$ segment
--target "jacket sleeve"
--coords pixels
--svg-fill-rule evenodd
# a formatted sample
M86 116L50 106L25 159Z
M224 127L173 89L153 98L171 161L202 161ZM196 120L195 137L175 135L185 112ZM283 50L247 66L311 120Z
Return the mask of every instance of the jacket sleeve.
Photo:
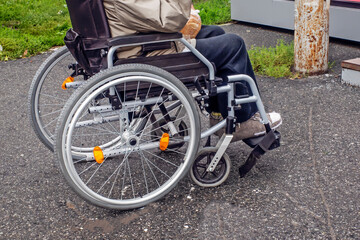
M190 16L192 0L115 0L114 5L116 9L119 20L130 29L141 32L150 32L154 31L161 32L178 32L185 26Z

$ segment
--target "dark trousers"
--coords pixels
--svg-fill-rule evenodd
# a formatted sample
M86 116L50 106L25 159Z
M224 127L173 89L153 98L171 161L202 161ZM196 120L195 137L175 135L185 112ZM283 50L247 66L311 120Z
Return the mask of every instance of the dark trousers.
M256 81L254 73L248 55L245 44L242 38L234 34L225 33L223 29L217 26L209 26L203 25L197 37L196 48L199 52L205 56L209 61L214 63L216 67L216 76L222 77L224 86L228 81L227 76L238 74L245 74L250 76ZM224 118L227 117L227 93L223 94L219 94L217 97L210 99L211 110L220 112ZM241 104L241 110L236 111L237 122L243 122L247 120L257 112L258 110L255 103ZM236 90L237 95L252 94L248 83L242 81L242 84L238 85Z

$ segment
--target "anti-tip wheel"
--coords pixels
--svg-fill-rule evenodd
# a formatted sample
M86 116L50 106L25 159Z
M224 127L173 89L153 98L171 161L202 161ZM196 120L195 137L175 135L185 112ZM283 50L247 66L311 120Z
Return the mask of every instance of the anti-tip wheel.
M199 151L191 169L190 174L191 179L198 185L204 187L214 187L218 186L224 182L228 178L230 171L231 166L231 162L229 156L225 153L221 158L218 164L213 172L208 172L207 169L216 153L219 148L213 147L205 147Z

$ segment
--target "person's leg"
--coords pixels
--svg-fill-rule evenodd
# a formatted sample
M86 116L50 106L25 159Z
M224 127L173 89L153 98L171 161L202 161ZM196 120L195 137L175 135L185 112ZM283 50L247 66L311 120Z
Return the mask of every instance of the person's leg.
M214 25L203 25L202 24L201 29L196 37L196 39L201 39L208 38L225 34L225 32L221 27Z
M254 73L248 55L245 44L242 38L234 34L222 34L220 35L201 39L197 39L196 48L202 54L210 61L214 63L217 69L217 76L223 77L226 85L227 76L238 74L245 74L250 76L256 81ZM243 104L240 111L236 112L237 122L243 122L247 120L257 112L258 110L255 103L251 103L247 104ZM238 93L246 94L248 92L252 94L248 84L244 81L243 87L239 86ZM219 94L217 102L223 104L227 102L227 98L226 94ZM226 106L219 105L219 109L224 118L227 116Z

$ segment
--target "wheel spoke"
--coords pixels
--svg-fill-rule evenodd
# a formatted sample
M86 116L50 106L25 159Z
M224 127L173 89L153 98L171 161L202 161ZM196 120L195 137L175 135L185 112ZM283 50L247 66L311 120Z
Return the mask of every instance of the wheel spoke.
M183 155L183 156L187 155L185 153L177 151L168 147L165 151L165 152L169 152L168 151Z
M135 192L134 188L133 181L131 173L130 165L128 161L128 159L126 159L127 165L129 170L129 174L131 186L133 194L134 199L135 197Z
M168 161L165 159L161 157L150 152L145 150L145 152L146 152L159 159L176 167L180 167L179 166L169 161Z
M112 186L110 191L109 196L111 195L111 192L113 188L116 181L117 176L120 170L124 163L124 162L123 160L115 170L108 178L98 190L97 192L99 193L101 190L106 184L106 182L107 184L115 173L116 173L116 177L114 182ZM125 155L124 159L127 159L127 156L129 155Z
M94 163L92 163L89 167L85 169L77 175L79 175L79 176L86 172L91 168L97 164L95 161Z
M90 184L89 183L98 171L103 165L106 160L106 157L104 161L104 162L100 164L99 165L92 175L90 177L86 183L86 184Z
M125 190L125 185L126 171L126 166L127 162L125 162L124 172L123 175L123 179L121 191L121 201L123 199L123 195L126 189Z
M44 126L44 128L46 128L51 124L58 120L59 116L58 116Z
M147 181L145 169L144 164L143 156L139 153L138 153L141 159L141 161L143 172L145 184L146 190L148 195L149 191L148 185Z
M206 172L205 170L201 176L202 179L204 179L208 174L207 170Z
M159 122L167 116L170 116L170 112L171 114L175 109L172 110L167 113L168 114L162 115L162 117L158 119L154 122L152 124L158 123ZM151 130L150 132L153 132L157 130L162 128L164 126L160 126L156 128ZM185 116L176 120L177 121L182 121L180 120L185 118ZM144 128L142 132L143 132L150 126L148 126ZM151 112L153 113L155 110L159 110L159 108L155 109ZM164 104L166 102L162 102L160 105Z
M66 99L60 98L56 96L51 95L43 93L40 95L43 96L53 99L56 99L62 102L66 102Z
M200 164L198 163L197 162L196 167L204 168L207 169L208 167L208 166L204 164Z
M157 179L153 171L148 162L148 160L141 151L140 153L144 159L153 176L159 187L160 187L160 184Z
M58 110L42 115L42 117L48 116L53 114L58 113L62 111L62 109Z
M138 97L139 89L140 85L140 81L137 81L137 86L135 98L135 102L137 101ZM132 116L134 116L135 111L136 107L135 103L134 106L132 112Z

